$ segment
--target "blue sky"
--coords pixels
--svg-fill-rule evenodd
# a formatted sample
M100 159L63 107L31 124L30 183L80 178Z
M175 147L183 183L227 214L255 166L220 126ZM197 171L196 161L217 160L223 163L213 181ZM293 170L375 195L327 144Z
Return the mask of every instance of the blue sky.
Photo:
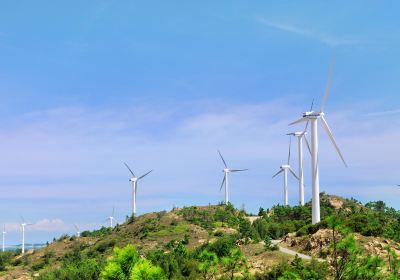
M256 212L260 206L267 208L282 201L282 181L271 177L286 159L288 123L298 118L315 97L318 108L324 90L328 67L334 56L336 61L331 96L325 112L350 167L345 169L321 129L321 190L365 201L382 199L392 206L400 209L400 191L393 186L400 181L396 167L399 163L399 112L400 38L397 2L355 1L337 2L307 1L300 5L292 1L269 2L265 1L202 1L197 3L180 1L71 1L62 4L51 1L3 1L0 8L0 200L0 223L7 223L10 244L19 242L19 214L38 224L28 231L27 240L36 242L50 239L63 233L73 233L73 222L83 229L98 227L116 206L116 218L121 221L130 210L129 174L121 162L127 161L137 173L156 170L140 183L138 194L138 211L142 213L186 205L216 203L224 197L218 191L222 176L222 165L215 150L220 149L233 168L250 168L248 172L231 176L231 198L234 205ZM291 180L289 195L291 205L297 202L297 184ZM309 170L306 170L306 200L310 198Z

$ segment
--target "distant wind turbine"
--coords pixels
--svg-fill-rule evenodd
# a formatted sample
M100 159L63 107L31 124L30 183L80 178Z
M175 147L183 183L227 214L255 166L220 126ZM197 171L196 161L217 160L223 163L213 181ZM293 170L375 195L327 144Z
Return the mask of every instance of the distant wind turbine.
M288 134L288 135L292 136L297 137L298 141L298 155L299 181L298 179L299 185L299 205L304 206L304 175L303 154L303 141L305 142L309 152L310 152L311 155L311 150L310 145L307 139L307 135L308 121L307 123L304 130L299 132L296 132ZM312 110L314 101L313 100L310 111Z
M151 170L149 171L143 175L139 177L135 176L135 175L129 166L125 163L124 163L130 172L132 176L130 179L130 182L132 182L132 215L135 216L136 216L136 203L137 185L138 181L145 177L146 176L154 170Z
M288 160L286 165L284 165L280 166L280 171L279 171L271 178L274 178L280 174L283 173L284 175L284 204L286 207L289 203L288 202L288 175L289 171L297 180L299 180L298 176L295 173L291 168L290 166L291 150L291 136L289 136L289 145Z
M312 161L311 159L312 181L312 224L320 223L320 200L319 195L320 191L318 162L319 158L318 149L318 120L321 120L322 125L329 137L336 150L344 164L347 168L347 165L334 137L325 117L325 113L324 111L329 95L329 91L330 83L333 71L333 65L332 63L330 70L323 99L319 113L315 111L305 112L302 118L290 124L291 125L297 124L303 122L311 122L311 153Z
M23 217L21 216L22 221L21 225L22 231L22 254L26 253L25 252L25 227L33 225L33 223L26 223Z
M6 225L4 224L2 235L2 252L6 251L5 250L5 236L7 232L6 231Z
M79 238L81 234L79 227L75 224L74 225L74 226L76 230L76 236Z
M105 221L109 221L110 223L110 227L113 228L114 226L115 217L114 219L115 209L115 207L113 207L112 213L110 217L105 220Z
M220 192L225 185L225 189L224 202L226 206L229 202L229 192L228 194L229 188L229 173L234 172L240 172L249 170L247 169L229 169L220 151L218 151L219 154L225 167L223 170L224 174L224 177L220 188Z

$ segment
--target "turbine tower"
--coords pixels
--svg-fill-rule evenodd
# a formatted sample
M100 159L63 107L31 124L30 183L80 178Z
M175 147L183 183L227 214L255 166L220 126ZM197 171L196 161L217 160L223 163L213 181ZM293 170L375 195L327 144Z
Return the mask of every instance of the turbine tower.
M229 169L220 151L218 151L219 154L225 167L223 170L224 174L224 177L220 188L220 192L225 185L225 189L224 200L225 205L228 205L229 199L229 192L228 194L229 188L229 173L234 172L240 172L249 170L247 169Z
M79 238L81 233L79 228L75 223L74 226L76 230L76 234L77 238Z
M130 182L132 182L132 215L135 216L136 216L136 203L137 185L138 181L145 177L146 176L154 170L151 170L149 171L143 175L139 177L137 177L126 163L124 163L130 172L132 176L130 179Z
M288 135L296 137L298 140L298 156L299 180L298 178L299 186L299 205L304 206L304 175L303 154L303 142L305 142L309 152L310 152L311 155L311 150L310 145L307 139L307 131L308 123L307 123L304 130L299 132L289 133ZM313 106L313 101L311 107L310 111L312 110Z
M2 235L2 252L6 251L5 250L5 236L7 232L6 231L6 225L4 224Z
M333 64L330 69L323 99L320 110L319 112L315 111L305 112L302 118L290 124L291 125L303 122L311 122L311 151L312 189L312 224L320 223L320 200L319 195L320 191L318 162L319 158L318 149L318 120L320 120L324 129L328 135L331 141L344 164L347 168L347 165L334 137L325 117L325 113L324 111L329 95L329 90L333 69Z
M109 221L110 223L110 227L113 228L115 219L114 216L115 211L115 207L113 207L112 214L110 217L105 220L105 221Z
M284 205L287 206L288 204L288 172L289 172L298 180L299 180L298 176L295 173L291 168L290 166L291 148L291 136L289 136L289 145L288 160L286 165L284 165L280 166L280 171L279 171L271 178L275 178L278 175L282 173L284 174Z
M26 253L25 252L25 227L32 225L34 224L32 223L26 223L23 217L21 216L22 221L21 225L22 231L22 254Z

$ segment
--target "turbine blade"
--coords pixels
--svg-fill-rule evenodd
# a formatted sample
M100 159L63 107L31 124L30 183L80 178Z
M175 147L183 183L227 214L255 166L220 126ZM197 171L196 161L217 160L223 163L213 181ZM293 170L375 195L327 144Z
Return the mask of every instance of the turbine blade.
M329 68L328 77L326 85L325 94L324 92L323 100L321 104L320 112L324 112L325 107L329 97L330 91L329 92L331 80L332 78L335 61L336 60L333 60Z
M80 231L77 225L75 223L74 226L77 232L78 231L79 232Z
M324 116L321 116L321 120L323 125L323 127L328 135L336 150L343 162L346 167L347 167L347 164L339 148L331 130Z
M226 180L226 175L225 173L223 180L219 191L221 191L223 187Z
M115 211L115 207L113 207L112 213L112 217L114 217Z
M237 172L246 171L249 169L234 169L230 170L230 172Z
M276 173L272 178L274 178L285 170L282 169Z
M288 156L288 160L287 164L289 165L290 164L291 152L291 136L289 136L289 149Z
M150 171L143 175L138 178L138 180L142 179L143 178L152 172L154 170L150 170Z
M220 151L218 149L218 152L224 164L225 168L228 168L226 163Z
M315 99L313 98L310 109L310 112L313 110L314 102Z
M133 177L137 177L135 175L128 165L124 162L124 164L128 169L132 175Z
M304 132L306 132L308 128L309 124L309 120L307 120L306 125L303 131Z
M299 178L291 168L289 168L289 170L292 174L297 180L301 180Z
M306 136L307 135L303 135L303 137L305 141L307 147L310 154L311 155L312 154L310 144Z
M308 121L306 117L305 119L304 117L300 119L289 124L289 126L294 125L299 123Z

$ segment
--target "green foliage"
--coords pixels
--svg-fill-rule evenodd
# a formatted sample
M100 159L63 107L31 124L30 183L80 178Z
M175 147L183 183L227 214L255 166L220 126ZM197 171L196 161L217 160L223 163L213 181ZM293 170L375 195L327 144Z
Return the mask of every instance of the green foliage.
M215 242L208 245L208 250L215 253L219 258L221 258L229 255L232 249L236 247L235 243L236 239L235 236L229 235L224 235L215 241Z
M14 251L7 251L3 252L0 252L0 271L5 271L7 266L11 264L13 258L16 254L16 252Z
M275 251L279 250L279 249L278 245L272 243L272 241L270 237L269 236L266 236L265 240L264 238L264 247L265 251Z
M225 274L227 279L229 279L233 280L236 272L244 272L246 269L247 264L246 259L243 254L241 250L237 248L235 248L230 251L228 255L222 258L222 264L224 267Z
M166 279L162 270L160 267L152 265L148 260L141 258L133 267L129 279L134 280L162 280Z
M393 250L388 246L385 247L385 248L388 253L388 266L391 279L398 279L399 275L400 264L400 260L395 251Z
M114 253L110 260L107 263L104 269L101 274L101 279L106 280L112 280L116 279L120 280L129 279L131 270L139 260L139 256L135 248L131 245L127 245L126 247L121 249L117 248L114 249Z
M108 227L103 227L97 230L91 231L84 231L81 233L81 237L100 237L105 236L111 233L112 232L112 228Z
M304 279L313 280L327 279L328 273L329 272L327 264L322 262L317 261L313 259L310 263L304 263L301 258L296 255L294 259L291 263L284 262L276 266L270 270L262 274L256 274L256 280L300 280Z
M239 226L240 222L244 220L245 213L243 211L241 212L235 209L233 205L229 203L228 205L212 206L205 208L201 208L193 206L191 207L185 207L178 212L185 220L189 222L200 226L207 230L214 229L217 225L228 226L233 228L237 228Z
M381 269L383 262L378 256L364 256L357 244L353 234L348 229L344 227L341 219L337 215L333 215L327 218L327 224L332 230L332 245L333 249L332 256L332 265L335 271L335 280L347 279L355 280L357 279L364 280L382 279Z
M200 254L199 258L200 262L199 265L199 269L205 279L212 279L215 274L216 274L217 270L218 258L216 254L205 250Z
M100 269L101 271L101 266L96 260L92 259L82 259L73 263L63 263L62 268L47 273L43 273L36 279L41 280L68 280L72 279L89 280L95 280L99 279Z
M245 240L246 245L247 244L249 240L258 241L260 240L260 237L258 233L255 228L254 228L250 222L251 221L246 220L242 219L244 220L240 220L239 225L239 230L240 238Z

